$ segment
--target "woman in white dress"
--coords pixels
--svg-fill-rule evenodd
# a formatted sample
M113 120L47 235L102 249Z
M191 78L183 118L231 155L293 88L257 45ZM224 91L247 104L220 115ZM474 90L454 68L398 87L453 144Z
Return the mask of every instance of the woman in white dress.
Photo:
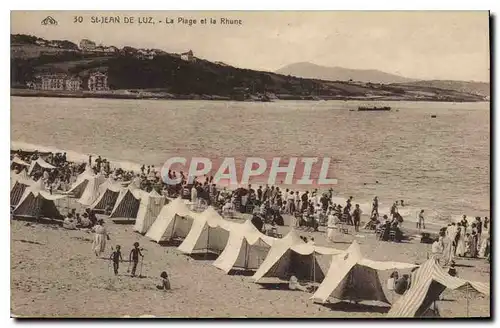
M327 229L327 240L331 242L334 242L335 231L336 229L337 218L334 214L333 216L333 212L330 212L329 216L328 214Z
M459 229L460 227L459 233L459 237L458 242L456 248L456 255L460 257L462 257L465 255L466 251L465 234L466 234L465 227L460 225L460 222L459 225Z
M97 224L93 227L93 231L95 232L94 236L94 240L92 245L92 249L96 255L97 256L98 256L105 251L106 243L107 238L109 241L109 237L107 232L103 225L103 220L99 220Z

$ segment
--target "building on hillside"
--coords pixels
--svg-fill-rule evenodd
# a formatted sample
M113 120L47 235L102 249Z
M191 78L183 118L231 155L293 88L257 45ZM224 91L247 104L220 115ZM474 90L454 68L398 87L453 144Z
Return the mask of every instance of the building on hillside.
M93 73L89 76L88 83L88 89L91 91L105 91L109 90L108 83L108 75L100 72L95 72L97 73Z
M189 52L181 53L181 59L185 61L193 62L196 61L196 58L195 58L193 53L192 50L187 51Z
M90 40L86 39L82 39L80 43L80 49L84 51L94 51L94 50L96 47L96 43Z
M73 91L77 91L81 90L81 86L82 82L80 78L78 77L72 77L66 79L66 90Z
M66 75L60 74L47 74L49 75L44 75L40 77L41 83L41 89L44 90L65 90L66 83Z

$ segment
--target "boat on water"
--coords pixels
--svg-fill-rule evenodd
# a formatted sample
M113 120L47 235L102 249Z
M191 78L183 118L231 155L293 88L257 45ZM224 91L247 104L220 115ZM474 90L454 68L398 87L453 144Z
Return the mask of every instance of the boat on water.
M391 111L391 107L387 106L379 107L375 106L371 107L360 106L359 108L358 106L358 111Z

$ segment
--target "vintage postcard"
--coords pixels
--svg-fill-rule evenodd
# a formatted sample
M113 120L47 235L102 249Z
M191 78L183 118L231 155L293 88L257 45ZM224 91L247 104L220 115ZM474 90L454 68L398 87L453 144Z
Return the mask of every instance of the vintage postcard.
M491 318L490 259L490 84L489 11L300 12L262 11L11 11L11 148L10 152L11 316L18 318L136 318L422 318Z

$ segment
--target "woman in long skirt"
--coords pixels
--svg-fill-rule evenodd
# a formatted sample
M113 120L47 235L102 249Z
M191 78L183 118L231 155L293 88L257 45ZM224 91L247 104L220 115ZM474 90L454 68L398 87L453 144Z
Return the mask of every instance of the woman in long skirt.
M103 220L99 220L97 224L93 228L95 233L94 236L94 240L92 245L92 249L96 255L97 256L98 256L105 251L106 244L106 240L110 238L109 237L106 230L103 225Z
M451 262L453 259L453 243L451 239L447 236L444 236L442 240L443 246L442 261L439 262L444 266L448 266Z
M465 235L466 233L465 231L465 227L461 226L460 229L459 233L459 237L456 249L456 255L462 257L465 255L466 251Z

